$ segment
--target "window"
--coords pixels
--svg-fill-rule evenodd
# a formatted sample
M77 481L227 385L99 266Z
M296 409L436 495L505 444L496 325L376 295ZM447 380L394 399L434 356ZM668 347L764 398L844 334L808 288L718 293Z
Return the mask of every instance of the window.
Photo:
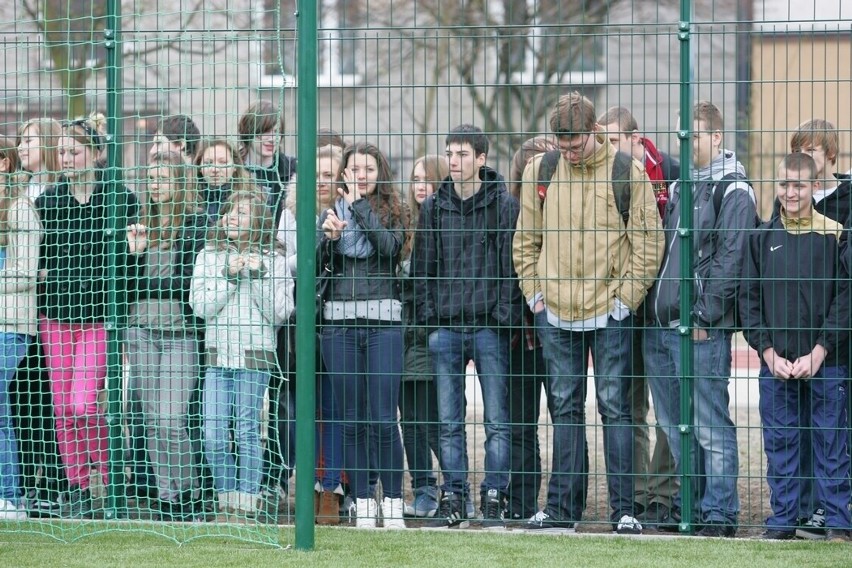
M360 84L362 71L359 59L361 52L362 0L319 0L318 5L318 59L317 78L319 87L344 87ZM278 87L282 85L295 85L297 73L297 40L295 10L293 3L285 0L266 0L257 29L263 29L263 41L260 80L261 87ZM280 13L276 13L277 5L281 6Z

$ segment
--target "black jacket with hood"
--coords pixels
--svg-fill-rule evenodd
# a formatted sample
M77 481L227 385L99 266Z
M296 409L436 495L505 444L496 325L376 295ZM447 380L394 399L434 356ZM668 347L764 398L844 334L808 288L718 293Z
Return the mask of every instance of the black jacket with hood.
M503 177L491 168L483 166L480 170L481 187L473 196L463 201L455 191L451 179L445 179L438 191L422 204L415 243L411 271L415 284L418 323L427 327L506 328L518 326L522 315L522 298L512 258L512 241L519 211L519 202L508 193Z

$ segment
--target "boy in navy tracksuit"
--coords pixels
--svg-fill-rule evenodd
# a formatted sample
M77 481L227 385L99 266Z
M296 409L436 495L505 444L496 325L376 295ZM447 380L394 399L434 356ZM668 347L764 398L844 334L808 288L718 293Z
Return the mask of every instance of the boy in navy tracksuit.
M760 354L761 364L759 383L761 417L773 514L768 519L764 538L784 540L794 537L801 493L800 450L800 429L810 428L813 436L814 474L819 500L826 508L826 537L831 540L848 540L850 523L849 457L847 447L847 389L849 354L845 348L850 324L850 299L847 243L842 225L813 210L813 191L819 188L816 163L809 154L795 153L785 157L780 164L776 193L781 205L780 213L749 236L740 291L740 310L746 341Z

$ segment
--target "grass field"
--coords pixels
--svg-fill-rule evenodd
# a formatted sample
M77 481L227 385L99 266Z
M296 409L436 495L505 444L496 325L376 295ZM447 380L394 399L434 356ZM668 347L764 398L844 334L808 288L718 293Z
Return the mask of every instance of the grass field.
M620 537L577 535L560 536L478 531L412 530L392 532L318 528L314 551L289 550L248 544L232 539L210 537L193 540L180 546L170 540L143 532L109 532L84 537L70 544L64 544L43 536L24 533L0 533L0 567L121 567L216 568L233 567L251 568L300 566L345 568L366 567L414 566L418 568L479 567L581 567L585 568L650 567L717 567L724 568L849 567L852 563L852 545L801 541L778 543L742 539L730 540L677 537ZM291 529L282 529L280 542L285 543L295 540Z

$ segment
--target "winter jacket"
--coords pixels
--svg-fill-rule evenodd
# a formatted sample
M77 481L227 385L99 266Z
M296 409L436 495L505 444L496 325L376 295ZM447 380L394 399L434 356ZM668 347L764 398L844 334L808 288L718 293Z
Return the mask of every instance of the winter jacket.
M259 189L263 192L271 209L275 214L275 221L277 226L291 181L295 177L297 163L295 158L279 152L277 156L277 161L267 168L257 165L246 164L246 170L251 173L255 180Z
M0 328L3 332L35 336L37 332L36 286L39 260L39 244L42 238L42 227L34 206L28 198L24 197L16 200L10 204L7 218L8 230L5 234L7 239L6 245L0 248L3 258L0 268Z
M137 222L139 211L138 201L133 193L119 185L117 191L115 216L111 217L107 207L107 191L105 183L97 182L88 203L82 204L72 195L66 182L62 182L48 189L37 199L36 204L44 231L40 254L40 271L44 276L39 286L38 303L39 309L47 318L70 323L102 322L106 314L110 273L108 249L109 240L114 240L116 266L114 283L117 304L132 302L140 266L144 261L143 257L129 254L126 236L126 226Z
M411 272L414 279L417 302L417 322L428 327L473 327L508 328L520 325L521 300L511 254L512 238L519 208L517 200L508 193L503 177L491 168L483 166L480 170L481 188L472 196L463 201L456 193L451 179L447 177L435 194L422 203L414 246Z
M816 345L822 345L827 351L826 366L849 365L849 355L847 345L850 323L849 262L846 236L840 224L814 211L812 219L791 220L781 215L749 232L739 294L739 305L744 334L750 346L763 358L763 351L771 347L782 357L792 361L811 352Z
M736 319L735 308L739 277L741 271L746 232L755 227L756 211L754 192L746 181L730 182L722 198L718 216L713 202L713 194L717 181L728 174L737 172L744 175L744 168L737 160L733 152L723 151L708 167L694 172L693 207L693 299L692 313L699 328L734 328ZM681 193L682 184L678 182L672 186L665 216L665 251L658 278L651 290L645 305L645 320L648 324L669 327L679 325L683 317L680 311L681 279L680 264L682 239L678 234L682 224Z
M629 217L626 224L616 205L612 183L613 162L616 152L614 147L600 139L600 148L585 162L574 165L561 156L544 201L538 196L537 183L541 157L537 157L524 171L520 213L513 245L513 255L522 291L528 303L541 294L548 310L561 320L575 322L611 313L616 297L633 312L639 307L659 268L663 245L660 219L651 185L640 163L634 159L631 172Z
M403 262L400 269L400 284L402 307L402 321L405 327L404 331L403 380L432 380L433 376L432 357L428 345L428 329L416 324L416 312L417 304L413 280L410 276L410 259Z
M366 236L373 248L373 254L366 258L356 258L342 254L338 249L338 241L330 241L323 234L319 240L319 246L325 247L332 259L331 265L333 273L326 300L333 301L373 300L380 299L399 299L399 289L396 275L404 238L403 226L386 227L389 221L379 217L365 197L343 207L349 207L357 226ZM323 213L318 223L321 227L327 214Z
M139 278L137 289L136 302L129 307L128 325L169 331L194 330L204 325L193 314L188 302L191 281L197 254L204 246L208 226L206 213L198 212L187 215L182 228L169 248L164 249L160 246L149 246L144 253L146 257L145 267Z
M235 248L219 249L208 244L197 256L189 294L189 303L195 314L206 321L207 365L232 369L272 369L276 363L276 327L284 323L294 308L292 283L286 257L276 251L262 253L263 265L258 272L245 270L235 277L228 276L227 269L231 256L238 253Z

